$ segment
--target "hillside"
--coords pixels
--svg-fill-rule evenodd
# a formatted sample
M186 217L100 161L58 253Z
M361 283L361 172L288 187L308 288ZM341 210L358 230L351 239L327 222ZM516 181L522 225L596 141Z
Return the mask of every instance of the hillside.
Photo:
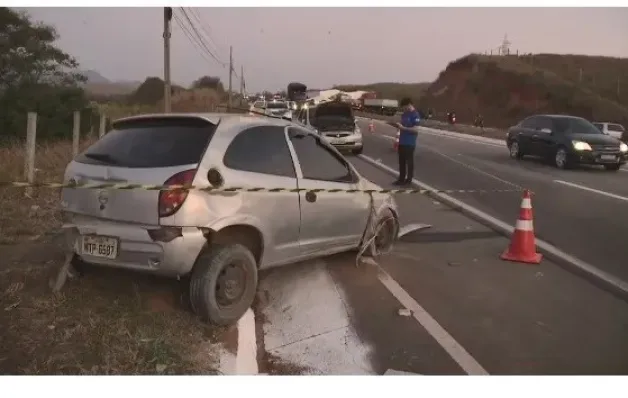
M438 117L450 110L454 110L460 123L470 123L478 112L484 116L486 126L507 127L534 113L560 113L576 115L592 120L619 122L628 126L628 72L628 59L574 55L557 55L553 54L494 56L471 54L450 63L447 67L429 87L419 102L422 109L432 108Z
M431 83L403 83L383 82L381 83L376 83L360 85L337 85L332 88L344 91L369 91L376 92L380 98L392 99L396 99L400 100L404 97L410 97L417 102Z
M79 72L87 78L87 80L84 85L84 88L89 95L98 97L115 96L123 96L131 94L134 91L140 86L141 82L129 81L112 81L103 76L98 72L94 70L87 70Z

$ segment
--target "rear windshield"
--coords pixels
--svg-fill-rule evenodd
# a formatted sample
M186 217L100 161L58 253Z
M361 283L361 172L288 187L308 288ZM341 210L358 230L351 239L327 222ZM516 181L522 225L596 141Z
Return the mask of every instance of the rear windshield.
M115 124L114 129L110 131L102 138L78 156L75 160L81 163L106 165L131 168L146 168L169 167L194 164L199 162L216 128L214 124L202 119L194 118L157 118L142 120L132 120Z
M608 130L611 131L619 132L623 132L625 131L623 126L618 124L608 124Z

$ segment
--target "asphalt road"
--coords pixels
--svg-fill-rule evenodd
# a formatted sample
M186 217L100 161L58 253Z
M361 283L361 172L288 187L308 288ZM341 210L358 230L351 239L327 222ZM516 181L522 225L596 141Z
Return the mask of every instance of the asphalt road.
M546 259L540 265L532 266L500 261L498 256L508 245L508 238L424 195L397 195L402 225L425 223L433 227L405 235L392 252L378 259L378 264L356 264L354 254L346 254L264 272L260 279L260 293L256 310L258 358L262 358L260 372L290 374L386 374L392 370L426 375L499 374L628 374L628 304ZM393 176L358 158L349 157L362 175L385 188L391 187ZM372 140L370 150L378 148L385 153L387 141Z
M418 138L418 144L415 156L415 178L439 189L508 189L527 188L535 193L533 200L535 233L537 237L582 260L624 281L628 281L628 174L625 170L613 173L594 168L585 168L566 171L558 170L535 159L516 161L509 158L507 150L504 146L472 142L425 133L421 133ZM453 193L454 197L506 223L514 224L517 218L521 199L520 193ZM393 136L397 129L377 122L375 134L365 133L365 155L397 169L397 155L392 149L392 141L383 136ZM363 131L368 131L366 123L361 122Z

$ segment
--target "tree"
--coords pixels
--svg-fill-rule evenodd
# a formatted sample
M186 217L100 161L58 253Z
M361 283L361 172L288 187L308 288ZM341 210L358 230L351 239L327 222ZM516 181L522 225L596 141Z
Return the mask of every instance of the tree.
M160 77L149 77L129 96L129 100L132 104L145 105L155 105L164 99L164 87L165 83ZM179 92L184 91L182 87L173 84L171 87L171 95L174 95Z
M208 88L216 90L220 94L224 93L224 87L219 77L203 76L196 80L192 84L192 89Z
M80 85L86 79L76 71L78 64L74 58L53 45L58 36L54 27L40 23L33 23L27 13L0 6L0 138L14 138L24 133L27 112L38 112L38 138L69 137L72 130L72 113L76 110L86 110L90 112L85 94Z

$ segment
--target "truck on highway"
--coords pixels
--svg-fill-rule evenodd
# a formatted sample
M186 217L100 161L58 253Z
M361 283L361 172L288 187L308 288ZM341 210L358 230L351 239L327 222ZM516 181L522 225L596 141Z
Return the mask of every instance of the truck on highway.
M293 82L287 85L287 99L290 101L301 102L307 100L307 87L304 83Z
M374 98L370 99L365 97L362 104L364 111L377 114L393 116L396 114L399 108L399 104L397 100L385 99L378 99Z

